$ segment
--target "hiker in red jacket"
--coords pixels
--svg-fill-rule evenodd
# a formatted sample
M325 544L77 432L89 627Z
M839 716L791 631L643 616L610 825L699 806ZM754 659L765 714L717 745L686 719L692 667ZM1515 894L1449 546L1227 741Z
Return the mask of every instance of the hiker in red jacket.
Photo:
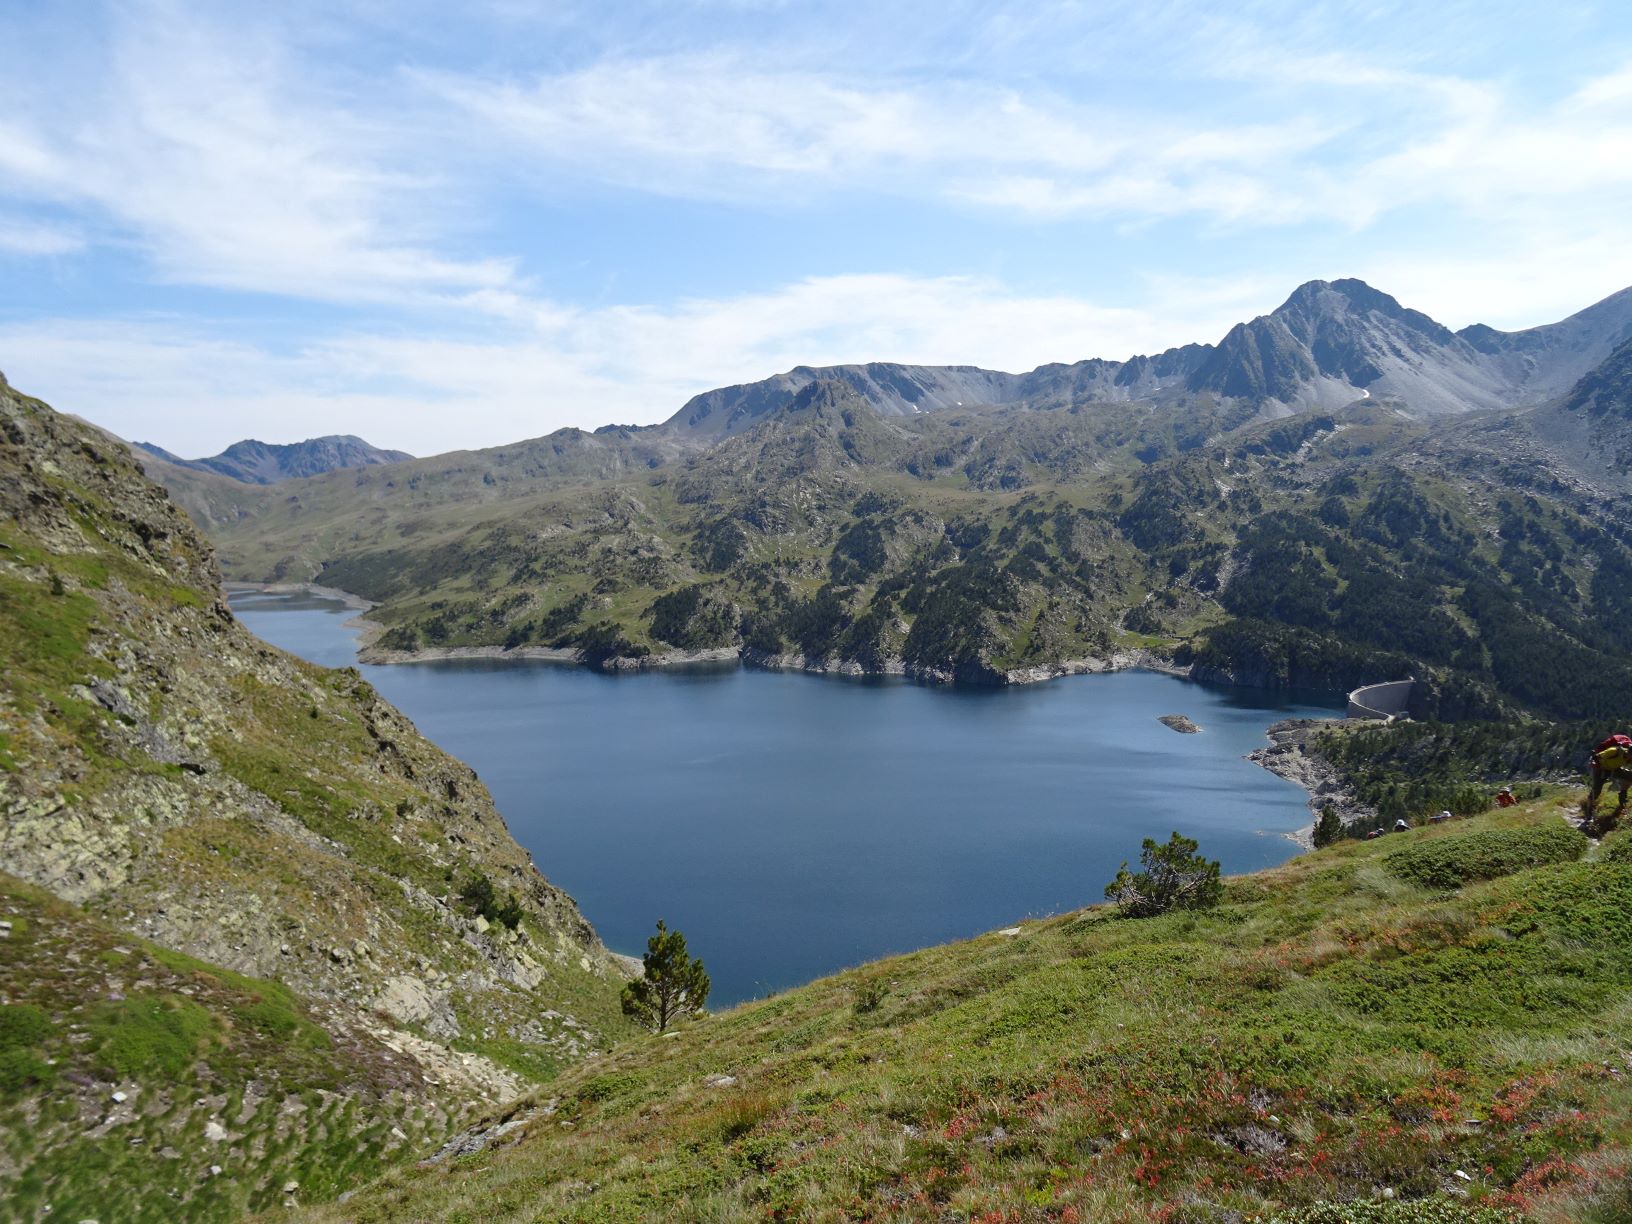
M1624 734L1612 734L1595 747L1590 761L1591 785L1585 808L1586 822L1594 827L1597 805L1606 783L1613 779L1619 783L1618 804L1613 814L1598 828L1602 832L1612 827L1626 811L1628 802L1628 791L1632 784L1632 738Z

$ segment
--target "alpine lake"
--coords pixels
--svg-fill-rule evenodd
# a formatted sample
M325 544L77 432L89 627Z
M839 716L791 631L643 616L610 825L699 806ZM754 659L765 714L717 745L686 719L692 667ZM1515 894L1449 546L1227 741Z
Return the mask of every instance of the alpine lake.
M1145 670L1066 678L1033 685L978 690L721 667L609 675L559 663L481 659L361 667L368 680L437 744L478 771L514 834L548 878L571 894L610 948L638 956L659 918L683 932L712 977L711 1008L723 1007L886 955L969 936L1098 901L1122 860L1137 860L1142 839L1180 831L1233 874L1275 865L1298 852L1287 834L1309 824L1306 793L1245 759L1277 719L1341 715L1342 698L1217 688ZM238 618L264 640L325 667L356 666L356 613L337 600L314 595L236 592L231 600ZM1186 714L1203 731L1181 735L1157 720L1164 714Z

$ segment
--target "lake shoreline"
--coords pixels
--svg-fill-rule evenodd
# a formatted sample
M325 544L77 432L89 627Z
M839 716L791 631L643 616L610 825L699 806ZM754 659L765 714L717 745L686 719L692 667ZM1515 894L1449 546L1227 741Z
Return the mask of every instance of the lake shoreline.
M696 651L670 651L640 659L619 659L609 666L587 663L575 648L477 646L398 651L382 650L373 646L386 627L366 616L377 604L351 592L314 583L267 583L227 582L227 593L306 594L337 600L356 613L344 626L358 630L356 662L372 666L482 660L549 663L614 673L735 667L853 679L897 678L933 686L958 685L958 676L909 667L899 658L886 659L881 667L867 668L853 661L812 660L803 655L768 655L733 647ZM1309 825L1278 834L1305 850L1313 849L1314 820L1323 805L1331 802L1346 821L1372 815L1341 783L1334 769L1310 749L1312 732L1324 719L1289 719L1272 724L1264 730L1271 743L1245 754L1246 759L1304 790L1311 819ZM1063 677L1143 670L1197 683L1210 683L1194 667L1176 664L1172 659L1144 647L1055 664L993 673L996 679L977 684L962 681L964 688L1038 684Z
M1343 782L1336 768L1313 749L1313 736L1326 724L1340 719L1283 719L1265 729L1271 743L1248 754L1247 759L1274 774L1301 787L1307 793L1309 811L1317 818L1323 807L1330 803L1345 825L1375 817L1375 811L1361 802ZM1314 824L1312 820L1310 825L1285 835L1306 850L1312 850Z
M1070 676L1142 670L1198 681L1192 666L1175 663L1171 657L1143 647L1022 668L990 669L962 675L942 669L916 667L893 655L874 667L852 660L819 659L797 654L770 654L732 646L690 651L675 649L640 657L618 656L599 661L586 660L578 648L533 646L506 647L493 645L420 648L409 651L378 648L376 643L386 627L359 614L346 625L360 630L357 653L360 664L385 665L478 660L549 662L570 664L613 674L728 664L773 671L791 671L856 678L896 677L934 685L960 684L970 687L999 687L1039 683ZM308 594L337 600L361 614L378 606L373 602L344 590L313 583L269 583L225 582L228 593Z

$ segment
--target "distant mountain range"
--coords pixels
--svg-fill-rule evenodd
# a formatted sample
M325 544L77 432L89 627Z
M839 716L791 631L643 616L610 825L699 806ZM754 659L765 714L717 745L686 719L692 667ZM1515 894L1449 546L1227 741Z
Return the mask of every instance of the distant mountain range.
M385 662L472 650L561 652L600 667L638 667L724 650L761 665L886 672L967 683L1012 683L1154 655L1236 683L1340 689L1370 680L1417 676L1413 714L1453 719L1531 711L1558 717L1615 716L1632 681L1623 648L1632 624L1632 408L1632 290L1615 295L1561 322L1511 334L1480 326L1454 332L1357 280L1306 283L1273 313L1234 328L1220 341L1132 359L1045 366L1025 374L887 363L807 368L697 396L664 425L560 430L541 438L259 487L153 460L148 469L217 541L225 574L249 583L320 582L375 600L369 658Z
M1535 404L1561 395L1632 334L1632 289L1624 290L1560 322L1511 333L1476 324L1455 332L1357 279L1306 282L1272 313L1233 327L1217 345L1192 344L1122 361L1094 359L1013 374L967 366L917 366L883 362L795 369L758 382L708 391L691 399L661 427L667 432L706 437L738 433L768 413L786 405L801 388L819 379L844 382L884 416L904 416L984 405L1055 407L1091 401L1169 400L1202 393L1257 402L1269 418L1308 408L1336 408L1365 397L1392 401L1416 417Z
M413 457L406 452L377 448L360 438L350 435L329 435L290 444L270 444L251 439L234 443L218 455L196 460L184 459L153 443L139 442L135 444L140 449L169 463L196 471L216 473L247 484L271 484L282 480L317 475L333 470L372 466L406 460Z
M592 434L572 427L548 436L555 453L543 461L546 468L569 450L588 452L569 464L577 475L609 474L632 458L621 444L635 442L641 454L634 462L654 466L698 445L743 432L767 416L789 408L801 390L819 381L842 383L883 417L905 417L991 407L1049 409L1094 403L1172 403L1201 396L1251 407L1238 417L1271 419L1307 409L1332 409L1370 398L1418 418L1539 404L1559 398L1632 336L1632 287L1556 323L1508 333L1477 323L1455 332L1359 279L1305 282L1277 310L1233 327L1217 344L1189 344L1124 360L1088 359L1069 364L1052 363L1018 374L963 365L935 366L884 362L798 367L755 382L722 387L696 395L660 425L600 427ZM186 461L155 443L136 443L140 450L178 466L256 485L412 459L406 452L378 448L353 435L332 435L281 446L246 439L209 458ZM516 458L532 441L475 453Z

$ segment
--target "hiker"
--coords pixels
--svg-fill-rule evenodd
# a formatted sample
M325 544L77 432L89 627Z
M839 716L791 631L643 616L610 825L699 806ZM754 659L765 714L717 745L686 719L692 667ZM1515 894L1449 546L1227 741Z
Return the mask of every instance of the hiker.
M1496 799L1496 803L1499 808L1506 808L1516 805L1517 801L1510 787L1504 786L1497 792Z
M1612 779L1618 782L1618 802L1613 815L1600 826L1604 831L1613 826L1626 811L1628 802L1628 790L1632 785L1632 738L1624 734L1612 734L1595 746L1590 762L1591 784L1585 807L1586 824L1593 827L1596 823L1596 809L1605 784Z
M1397 819L1392 830L1398 832L1403 832L1410 831L1411 826L1407 820L1403 817Z
M1443 810L1435 816L1430 817L1430 823L1444 823L1451 820L1452 816L1449 810Z

